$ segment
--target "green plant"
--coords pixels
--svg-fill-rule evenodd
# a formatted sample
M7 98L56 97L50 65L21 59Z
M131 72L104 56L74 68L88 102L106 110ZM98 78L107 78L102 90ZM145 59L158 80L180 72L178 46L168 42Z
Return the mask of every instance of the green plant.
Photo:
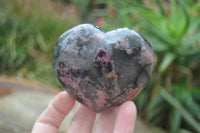
M188 129L193 131L200 132L200 121L199 117L200 107L200 100L194 95L200 95L200 74L199 66L200 54L200 14L198 14L200 7L200 3L187 0L183 1L179 0L171 0L167 2L157 0L151 1L153 4L144 5L143 1L129 0L125 0L123 1L111 1L109 3L114 5L117 16L115 20L119 22L114 26L127 26L141 32L150 42L155 52L156 65L153 76L150 83L147 86L148 89L143 91L136 99L136 102L140 112L149 122L167 129L171 132L178 132L180 128ZM109 22L114 20L108 18L107 21ZM187 124L191 126L185 126Z
M76 6L80 20L83 23L95 23L95 22L98 18L105 17L106 12L105 11L107 10L104 10L106 6L105 4L105 0L83 0L85 1L81 0L75 0L71 3L74 4Z
M66 14L69 12L63 12L64 6L54 3L50 1L38 1L40 0L32 1L18 1L6 0L8 1L3 1L2 5L5 5L0 7L0 69L0 73L11 74L33 79L33 78L42 79L42 81L53 84L57 83L54 77L52 66L52 54L55 43L60 34L61 34L70 27L78 23L78 20L72 18L74 17Z

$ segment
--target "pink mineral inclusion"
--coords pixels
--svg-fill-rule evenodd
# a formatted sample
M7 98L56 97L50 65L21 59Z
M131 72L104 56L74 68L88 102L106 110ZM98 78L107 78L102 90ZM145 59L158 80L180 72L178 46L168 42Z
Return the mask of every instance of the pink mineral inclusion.
M63 52L67 52L69 48L75 55L78 55L79 51L78 47L77 46L77 42L74 42L74 45L68 44L67 44L66 48L63 49Z
M154 61L154 57L153 57L152 53L151 53L147 50L146 49L142 49L142 51L140 63L143 64L148 64L153 62Z
M87 38L81 36L80 39L84 42L88 42L90 38L91 37Z
M128 40L122 40L121 42L120 40L120 45L127 49L131 47L130 46Z
M76 33L80 31L82 29L80 28L76 28L72 31Z
M114 47L116 48L119 48L119 43L117 41Z
M61 77L61 79L67 86L71 85L72 81L71 78L70 78L66 76L65 77Z
M144 87L140 86L139 87L134 89L130 89L127 93L127 96L128 100L132 100L142 89Z
M92 108L92 104L90 100L91 99L86 98L82 92L81 91L77 91L77 94L75 95L79 96L79 99L80 97L89 108Z
M126 50L127 54L131 55L132 54L132 50L130 49L128 49Z
M108 54L106 52L106 55L101 58L100 59L98 56L97 61L103 62L101 63L105 62L109 62L111 60ZM99 51L106 51L102 48L99 48L97 52L97 54L101 52ZM96 56L97 56L97 55L96 54Z
M78 83L71 80L72 79L67 76L63 76L65 77L61 77L61 80L68 86L70 86L76 89L80 89L80 87Z
M99 99L95 99L95 101L98 106L103 107L106 103L105 98L105 94L101 91L99 91L97 92L98 98Z

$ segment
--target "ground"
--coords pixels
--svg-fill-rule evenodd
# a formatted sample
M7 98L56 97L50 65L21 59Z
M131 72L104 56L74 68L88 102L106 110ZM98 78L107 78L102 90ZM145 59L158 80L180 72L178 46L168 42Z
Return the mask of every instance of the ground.
M13 78L2 76L0 76L0 127L0 131L3 133L17 133L21 132L26 133L30 133L35 120L53 98L60 90L43 84L39 82L32 82L17 78ZM164 132L148 125L143 121L141 119L138 115L137 118L134 133L164 133ZM65 133L69 125L69 124L74 112L74 108L66 119L65 119L60 128L60 133Z

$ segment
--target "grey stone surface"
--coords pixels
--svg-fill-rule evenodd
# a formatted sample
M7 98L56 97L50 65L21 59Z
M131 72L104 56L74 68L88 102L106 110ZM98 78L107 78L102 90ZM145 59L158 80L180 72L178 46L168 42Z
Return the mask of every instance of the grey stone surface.
M81 24L70 29L63 33L58 39L55 45L53 57L53 63L55 75L62 86L68 93L78 101L90 109L98 113L119 105L126 101L133 99L142 89L150 77L153 70L154 63L153 50L148 41L140 34L133 30L128 28L120 28L106 32L98 27L90 24Z
M30 133L33 125L35 121L37 118L47 106L51 100L52 99L54 98L55 94L47 94L39 92L17 92L15 93L10 95L2 98L0 98L0 108L1 106L0 115L0 131L4 131L1 133ZM67 129L71 120L72 115L73 111L72 112L64 121L60 129L62 133L66 132Z

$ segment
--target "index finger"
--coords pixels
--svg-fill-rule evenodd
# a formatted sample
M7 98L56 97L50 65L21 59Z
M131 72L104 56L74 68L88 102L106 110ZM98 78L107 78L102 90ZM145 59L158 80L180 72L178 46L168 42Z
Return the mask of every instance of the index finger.
M74 105L75 101L67 92L63 91L64 92L59 93L51 102L47 108L45 110L39 117L35 123L33 128L32 133L47 133L45 132L52 133L57 133L58 131L58 129L61 123L69 112L70 112Z

